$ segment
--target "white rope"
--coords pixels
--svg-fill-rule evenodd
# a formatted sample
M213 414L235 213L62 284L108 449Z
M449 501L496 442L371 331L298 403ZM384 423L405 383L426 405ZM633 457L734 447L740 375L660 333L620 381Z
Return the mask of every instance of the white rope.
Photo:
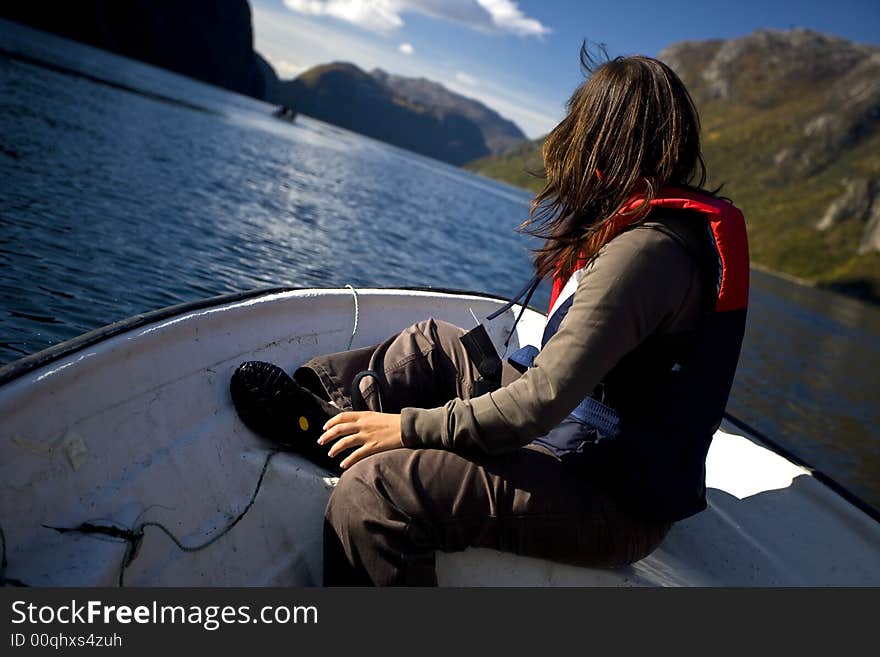
M349 341L347 350L351 349L355 337L357 333L359 321L359 304L357 292L353 286L346 283L345 287L352 291L354 302L354 323L352 332Z

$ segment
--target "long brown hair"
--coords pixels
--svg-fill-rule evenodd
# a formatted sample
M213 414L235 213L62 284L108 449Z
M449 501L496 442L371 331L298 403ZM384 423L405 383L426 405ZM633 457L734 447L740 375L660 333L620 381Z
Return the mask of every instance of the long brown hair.
M591 258L613 235L611 220L637 192L645 201L631 213L639 216L660 189L668 185L701 189L706 182L706 170L700 148L698 114L692 99L678 76L663 62L644 56L617 57L598 65L584 43L580 53L581 64L588 77L574 92L567 104L567 115L548 135L543 146L545 185L532 202L528 218L521 227L525 232L544 239L544 245L535 252L535 269L542 277L552 273L566 278L573 270L579 258Z

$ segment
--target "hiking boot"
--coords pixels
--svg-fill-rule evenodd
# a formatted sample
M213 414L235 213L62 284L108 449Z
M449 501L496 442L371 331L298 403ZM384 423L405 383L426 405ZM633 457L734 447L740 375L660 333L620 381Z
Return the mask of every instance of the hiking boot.
M241 364L232 375L230 382L230 391L235 408L242 422L255 433L300 454L320 466L337 474L341 472L338 461L327 456L330 445L318 445L316 441L323 432L325 422L342 411L300 385L279 367L271 363L258 361L249 361Z

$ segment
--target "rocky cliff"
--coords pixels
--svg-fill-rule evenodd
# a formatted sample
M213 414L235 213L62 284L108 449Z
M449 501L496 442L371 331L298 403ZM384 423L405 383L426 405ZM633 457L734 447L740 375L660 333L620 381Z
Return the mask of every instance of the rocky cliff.
M0 4L0 16L79 41L247 95L263 98L264 83L253 48L250 6L246 0L188 0L181 2L170 0L79 0L75 2L56 2L49 0L6 0Z

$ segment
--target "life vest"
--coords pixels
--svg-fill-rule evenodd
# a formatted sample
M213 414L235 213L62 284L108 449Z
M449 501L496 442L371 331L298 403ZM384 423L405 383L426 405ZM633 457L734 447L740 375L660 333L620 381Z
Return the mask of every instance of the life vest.
M663 189L641 213L627 214L642 204L644 198L634 197L612 221L611 239L651 211L661 209L694 211L707 219L713 254L691 254L698 259L717 259L714 295L699 329L681 352L652 361L651 385L652 407L663 412L624 412L602 394L616 370L608 373L602 383L559 426L535 442L553 451L565 462L588 470L617 494L621 503L642 515L665 521L679 520L705 509L705 460L709 445L722 419L735 374L745 328L749 283L749 258L744 216L731 202L685 189ZM541 347L556 333L572 302L579 281L589 274L589 263L581 261L567 280L555 279ZM528 345L511 356L511 361L529 366L540 349ZM629 372L617 378L620 388L642 376L643 372Z

